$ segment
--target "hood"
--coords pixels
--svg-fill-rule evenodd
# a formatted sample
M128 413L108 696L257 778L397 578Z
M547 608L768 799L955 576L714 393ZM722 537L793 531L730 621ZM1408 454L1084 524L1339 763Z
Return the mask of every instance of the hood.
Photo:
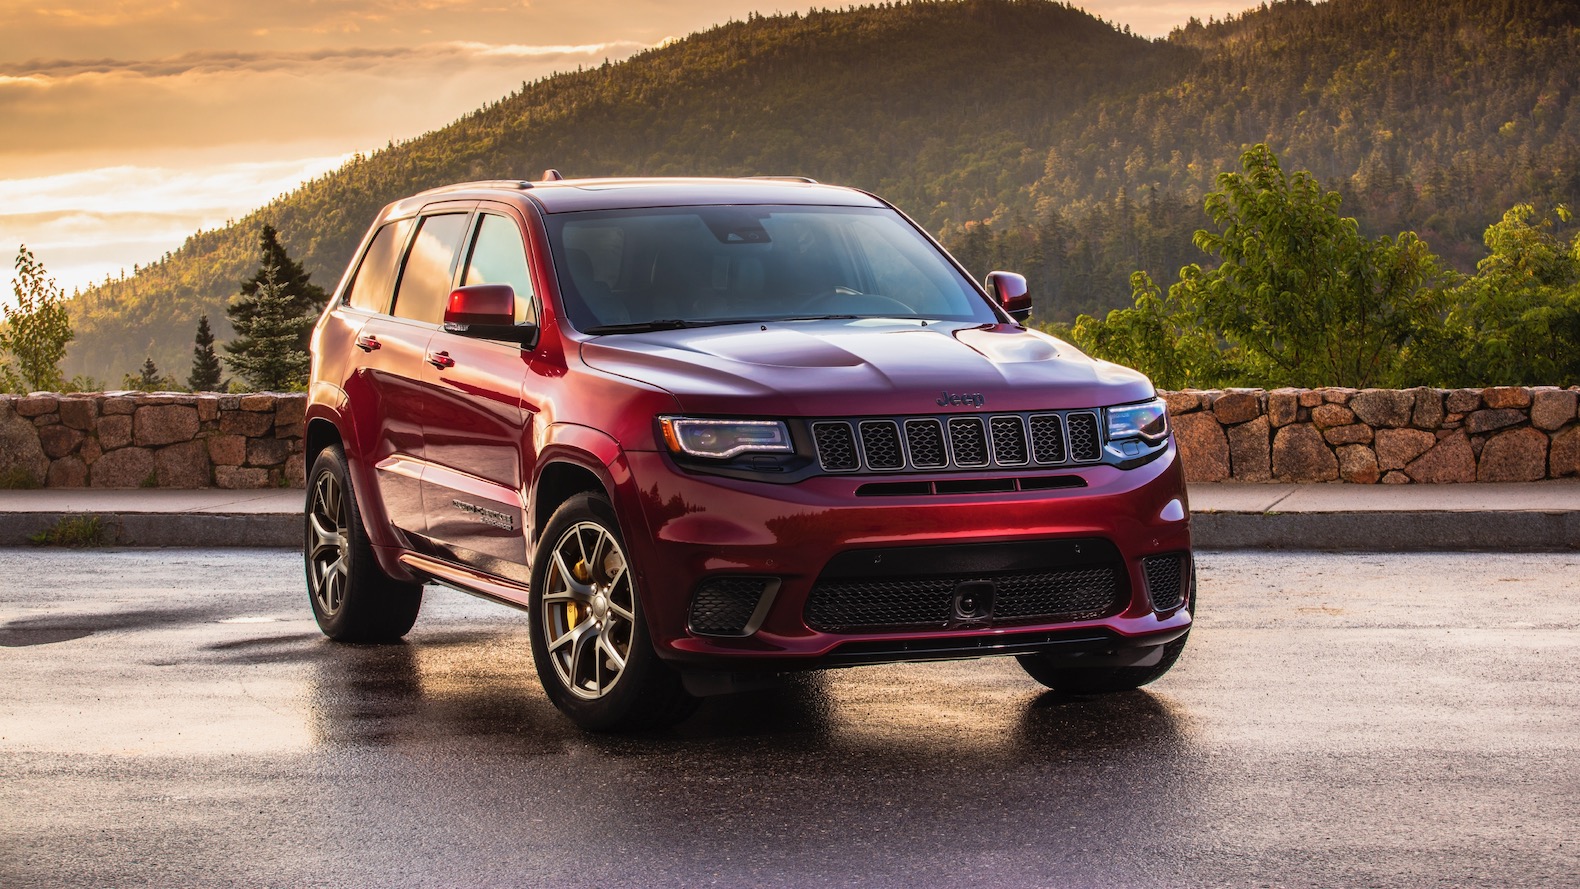
M1155 389L1143 374L1111 363L1093 360L1062 340L1016 326L864 319L739 324L711 328L600 336L582 344L582 358L590 367L666 389L691 413L802 416L908 415L954 412L1026 411L1104 406L1148 399Z

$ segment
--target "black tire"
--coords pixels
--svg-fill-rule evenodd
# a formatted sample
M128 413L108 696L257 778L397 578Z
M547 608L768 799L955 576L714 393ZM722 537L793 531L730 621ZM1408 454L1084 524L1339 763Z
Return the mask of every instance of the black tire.
M1189 633L1164 645L1160 662L1154 665L1121 667L1087 667L1071 666L1068 659L1052 659L1039 654L1020 655L1016 658L1024 670L1035 680L1051 689L1070 694L1089 695L1115 693L1139 688L1159 679L1171 669L1185 648Z
M530 589L530 636L536 669L549 700L580 727L592 731L632 731L669 725L688 716L698 702L684 690L679 674L659 658L651 646L639 590L627 563L625 545L611 505L601 494L584 493L574 496L557 509L542 532L533 563Z
M343 450L333 444L318 455L309 474L304 515L304 558L309 598L317 624L326 636L340 642L395 642L412 628L421 606L422 585L389 578L378 565L366 535Z

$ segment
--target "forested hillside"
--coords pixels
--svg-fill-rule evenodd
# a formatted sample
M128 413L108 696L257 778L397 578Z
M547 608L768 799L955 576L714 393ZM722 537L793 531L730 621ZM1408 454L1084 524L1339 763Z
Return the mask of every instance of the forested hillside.
M348 164L222 230L198 233L161 261L80 295L71 305L77 329L66 370L114 381L149 354L166 370L184 368L199 315L209 313L222 340L230 336L221 307L253 269L258 228L270 222L319 283L331 288L377 207L421 188L463 179L531 177L552 166L571 176L795 173L876 190L932 228L977 275L998 266L1027 273L1043 318L1065 318L1129 303L1128 273L1142 268L1164 278L1199 257L1189 235L1204 224L1200 198L1249 143L1266 142L1346 195L1346 207L1372 232L1417 228L1438 252L1467 268L1479 257L1479 233L1515 202L1553 203L1580 199L1580 6L1555 0L1450 0L1428 5L1398 0L1275 3L1227 22L1193 23L1164 41L1145 41L1069 7L1043 0L950 0L769 17L731 23L619 63L537 81L445 128Z

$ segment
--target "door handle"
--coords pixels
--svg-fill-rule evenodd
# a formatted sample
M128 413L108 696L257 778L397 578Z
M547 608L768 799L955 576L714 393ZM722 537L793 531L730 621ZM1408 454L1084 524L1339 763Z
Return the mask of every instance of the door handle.
M375 336L364 334L357 337L355 341L355 346L367 353L381 348L381 344Z
M449 355L447 351L431 352L427 355L427 362L440 370L455 366L455 361Z

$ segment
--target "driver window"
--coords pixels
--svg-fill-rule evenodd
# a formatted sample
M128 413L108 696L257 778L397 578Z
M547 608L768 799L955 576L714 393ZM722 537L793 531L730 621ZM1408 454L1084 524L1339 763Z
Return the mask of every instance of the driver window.
M515 222L505 217L485 213L481 218L463 279L461 284L509 284L515 291L515 323L537 323L537 318L532 285L522 235Z

